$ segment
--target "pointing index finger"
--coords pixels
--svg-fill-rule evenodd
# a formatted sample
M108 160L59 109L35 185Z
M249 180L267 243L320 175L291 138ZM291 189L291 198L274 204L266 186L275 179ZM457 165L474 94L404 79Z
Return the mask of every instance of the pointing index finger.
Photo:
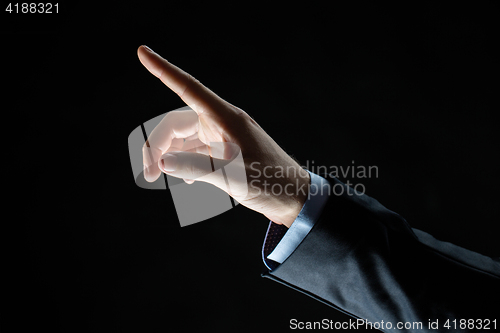
M151 73L157 77L167 86L178 95L183 101L200 115L203 112L213 113L222 115L227 112L230 112L230 108L228 108L228 103L226 102L202 84L192 76L176 66L170 63L146 46L141 46L138 50L138 55L141 62Z

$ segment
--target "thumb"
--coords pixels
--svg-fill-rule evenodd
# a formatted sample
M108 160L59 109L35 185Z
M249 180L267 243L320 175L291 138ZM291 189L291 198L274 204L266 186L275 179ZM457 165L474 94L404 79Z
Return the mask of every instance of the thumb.
M222 172L222 168L231 162L231 160L217 159L205 154L190 152L184 152L170 152L161 156L158 162L159 169L171 176L184 179L202 181L212 184L226 191L224 172Z

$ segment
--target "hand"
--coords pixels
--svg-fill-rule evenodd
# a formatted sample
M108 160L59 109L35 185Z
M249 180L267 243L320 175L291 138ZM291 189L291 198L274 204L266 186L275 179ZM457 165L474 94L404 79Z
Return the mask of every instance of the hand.
M145 46L138 48L138 55L141 62L147 69L180 97L193 111L183 111L169 112L148 137L143 150L144 174L147 181L153 182L164 172L168 175L184 179L188 184L196 180L210 183L224 190L241 204L264 215L273 222L290 226L298 215L309 193L309 173L298 165L246 112L222 99L187 73L173 65ZM225 179L218 173L212 172L209 154L216 168L226 164L239 153L239 148L243 157L246 180L229 179L230 189L226 187Z

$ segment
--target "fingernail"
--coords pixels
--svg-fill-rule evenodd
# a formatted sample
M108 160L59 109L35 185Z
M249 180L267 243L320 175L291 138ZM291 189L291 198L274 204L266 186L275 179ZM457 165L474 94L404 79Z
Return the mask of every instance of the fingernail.
M148 51L152 53L156 53L154 51L147 46L145 45L142 46Z
M161 161L161 165L162 169L166 172L172 172L176 170L177 164L177 158L175 155L171 154L166 154L162 157Z

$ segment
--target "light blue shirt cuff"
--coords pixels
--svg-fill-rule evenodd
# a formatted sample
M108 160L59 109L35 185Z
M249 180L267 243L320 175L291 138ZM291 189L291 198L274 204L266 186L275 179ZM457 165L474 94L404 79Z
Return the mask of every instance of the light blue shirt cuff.
M330 191L330 185L328 181L322 177L308 171L310 175L311 179L310 183L309 196L296 219L292 224L274 250L266 257L281 264L289 257L307 235L317 221L328 199Z

